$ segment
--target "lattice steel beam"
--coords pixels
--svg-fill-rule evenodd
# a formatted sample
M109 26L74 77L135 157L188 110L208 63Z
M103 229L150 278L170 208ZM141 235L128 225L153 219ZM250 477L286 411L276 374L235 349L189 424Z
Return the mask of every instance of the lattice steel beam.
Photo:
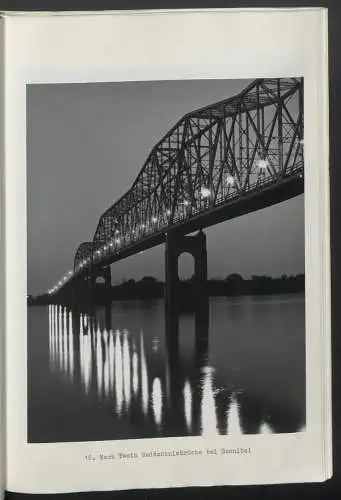
M289 176L303 175L303 80L294 78L284 79L258 79L236 96L199 109L185 115L153 148L130 190L126 193L100 217L92 243L79 248L75 262L75 272L81 270L92 262L97 263L126 246L131 245L153 233L173 227L200 213L211 209L271 183L278 183Z
M150 237L163 233L202 215L206 216L209 212L256 192L283 183L291 178L303 178L303 80L295 78L257 79L236 96L209 105L186 114L163 137L153 148L131 188L100 217L92 242L85 242L80 245L75 255L73 276L90 272L91 266L97 266L119 253L123 249L127 249Z

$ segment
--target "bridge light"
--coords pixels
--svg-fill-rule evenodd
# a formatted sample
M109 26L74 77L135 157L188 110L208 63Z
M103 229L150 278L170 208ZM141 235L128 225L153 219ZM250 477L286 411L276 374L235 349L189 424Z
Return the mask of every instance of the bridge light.
M167 216L170 216L171 215L171 211L172 210L168 209L166 211Z
M231 186L235 184L235 180L233 176L229 175L226 178L226 184L229 186Z
M70 270L69 272L68 272L69 277L70 276L74 273Z
M119 229L116 229L115 232L115 234L119 234L120 230L119 232Z
M184 200L183 205L185 206L189 206L189 201L188 200Z
M262 173L268 168L269 164L269 162L268 161L264 159L260 159L259 161L258 159L257 165L259 172L263 172Z
M121 241L118 237L115 241L116 244L120 244Z
M304 145L304 141L305 140L301 139L299 140L299 144L303 146Z
M113 247L113 242L110 242L109 246L112 247Z
M202 198L209 198L211 195L211 191L210 189L206 187L202 187L201 190L201 194Z
M145 229L145 224L141 224L141 228L144 229Z
M158 221L157 217L153 216L152 218L152 222L155 223Z
M62 286L62 282L60 280L58 284L60 286Z

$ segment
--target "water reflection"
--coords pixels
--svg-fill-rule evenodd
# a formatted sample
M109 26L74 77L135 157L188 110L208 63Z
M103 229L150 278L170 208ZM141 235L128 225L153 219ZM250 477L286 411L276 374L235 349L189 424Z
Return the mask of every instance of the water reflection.
M132 377L133 389L134 396L137 396L139 384L138 362L138 355L136 351L136 346L134 346L134 351L132 355L132 369L133 373Z
M125 330L123 333L123 382L124 392L125 406L125 410L129 409L131 398L131 363L130 348L130 344L128 340L128 332Z
M49 370L54 377L63 377L64 383L72 384L78 394L83 392L83 397L91 399L91 404L103 409L108 409L112 424L107 438L151 437L155 436L208 435L272 434L278 432L296 432L304 428L304 403L294 412L279 397L270 398L271 382L266 382L272 374L263 380L270 386L263 391L253 380L254 375L247 377L247 365L244 372L239 372L238 360L233 358L225 363L214 362L219 343L213 343L209 348L209 330L212 326L207 315L201 311L188 316L183 320L180 316L168 318L163 332L156 329L151 335L142 317L140 329L126 321L127 328L123 326L124 314L115 318L115 310L78 311L55 305L48 307L49 348ZM193 337L182 331L181 321L193 322ZM125 424L123 428L117 428L118 419Z
M192 392L191 385L188 379L186 379L184 386L183 392L184 400L184 411L187 430L189 434L191 434L192 428Z
M202 385L201 389L202 391L201 414L201 434L206 435L213 435L218 434L217 420L215 399L214 394L214 386L213 367L207 366L203 368Z
M123 367L122 356L121 337L120 333L117 329L115 332L115 345L114 349L115 369L114 390L115 388L116 403L115 407L116 411L116 414L120 415L123 405Z
M140 348L141 378L141 386L142 402L142 406L144 414L146 415L148 411L149 396L148 379L148 372L145 352L144 343L144 338L143 333L141 330L140 339Z
M162 387L160 378L156 378L153 380L152 391L152 405L154 417L155 422L158 428L160 428L162 419Z
M268 423L264 422L262 422L260 427L259 430L259 434L273 434L273 432L274 432L272 428Z
M241 425L240 414L240 405L238 402L236 394L232 393L230 397L230 402L229 407L227 411L227 430L228 434L233 435L238 435L243 434L243 430Z
M90 383L92 376L92 353L91 338L88 336L82 333L79 340L80 350L80 360L81 376L81 380L83 384L85 392L88 393L90 387Z

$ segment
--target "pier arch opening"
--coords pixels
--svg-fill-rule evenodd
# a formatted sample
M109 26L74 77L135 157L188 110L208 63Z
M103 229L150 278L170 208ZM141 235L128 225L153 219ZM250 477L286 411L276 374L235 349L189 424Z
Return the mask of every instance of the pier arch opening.
M183 251L178 257L178 271L177 275L179 280L183 281L187 280L192 279L195 273L195 258L192 254L187 251Z

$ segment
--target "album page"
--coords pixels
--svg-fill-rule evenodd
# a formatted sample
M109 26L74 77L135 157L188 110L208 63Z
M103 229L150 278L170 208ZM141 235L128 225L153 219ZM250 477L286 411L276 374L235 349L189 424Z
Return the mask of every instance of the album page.
M5 67L6 344L7 489L14 492L51 493L78 491L323 481L331 476L330 377L327 20L325 9L250 9L51 14L5 14Z
M0 498L3 498L5 487L6 475L5 470L6 466L5 437L5 285L4 281L5 273L5 246L4 205L3 201L4 185L4 116L3 107L1 107L2 111L0 118L0 190L1 194L0 213L0 274L1 278L0 283ZM4 101L4 54L2 49L0 52L0 97L2 104ZM4 21L0 18L0 44L3 49L4 43Z

